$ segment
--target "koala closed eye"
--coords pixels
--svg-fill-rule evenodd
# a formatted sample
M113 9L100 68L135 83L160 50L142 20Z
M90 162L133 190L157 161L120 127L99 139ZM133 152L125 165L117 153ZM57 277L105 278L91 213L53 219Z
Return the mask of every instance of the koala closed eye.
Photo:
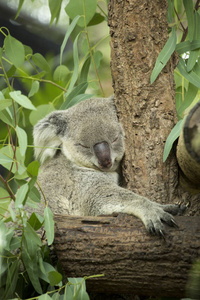
M43 191L54 213L65 213L73 215L94 215L111 214L115 212L119 212L131 214L140 218L149 232L161 235L164 232L163 221L172 227L175 223L171 214L179 213L180 209L174 205L163 205L153 202L146 198L132 192L119 186L118 181L118 175L119 165L124 155L124 133L121 125L118 120L113 100L112 98L105 99L101 98L96 98L83 101L65 111L56 111L47 116L36 125L33 132L35 149L35 157L43 163L46 160L41 169L42 171L38 177ZM57 151L58 147L62 150Z

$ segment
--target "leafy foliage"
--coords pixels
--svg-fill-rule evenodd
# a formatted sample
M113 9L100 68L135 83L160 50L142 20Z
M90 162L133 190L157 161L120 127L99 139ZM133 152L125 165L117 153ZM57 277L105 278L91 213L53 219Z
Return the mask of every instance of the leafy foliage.
M167 158L174 142L178 137L184 122L183 121L191 107L195 105L199 99L200 79L200 62L199 58L200 54L200 41L199 32L200 20L199 1L187 0L180 1L172 0L168 0L168 20L170 28L170 35L168 40L158 57L151 76L151 84L155 81L157 77L175 51L177 51L179 55L179 63L175 71L176 93L176 105L179 122L175 125L166 142L163 157L164 162Z
M87 88L93 89L95 81L97 93L104 95L98 71L102 57L101 51L95 49L98 45L91 45L87 26L94 26L106 20L106 13L95 0L70 0L65 10L70 19L70 23L60 48L60 59L49 58L43 56L39 53L33 53L31 48L23 44L9 33L6 28L0 28L0 34L4 35L4 43L0 51L0 84L1 88L0 97L0 162L2 167L0 177L0 299L23 299L27 298L38 299L89 299L86 289L85 280L91 277L64 279L59 267L52 265L49 247L54 241L54 224L53 215L48 205L44 194L37 179L39 168L39 162L32 160L32 126L48 113L56 109L65 109L92 96L86 93ZM49 4L51 15L51 24L58 21L63 0L56 1L50 0ZM65 50L68 39L73 33L73 68L67 65ZM38 206L42 202L44 209L40 214L36 213ZM17 17L25 1L20 0L17 13ZM81 44L85 44L83 48L79 48ZM20 83L21 88L15 87Z

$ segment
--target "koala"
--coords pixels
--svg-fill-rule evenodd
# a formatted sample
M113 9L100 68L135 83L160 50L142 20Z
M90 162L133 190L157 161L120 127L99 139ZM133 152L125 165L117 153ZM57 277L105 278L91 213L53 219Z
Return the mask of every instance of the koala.
M124 141L125 137L122 127L118 120L113 99L113 97L109 98L98 98L86 100L66 110L54 111L38 122L34 128L33 134L34 140L35 158L41 162L42 166L38 178L43 192L48 200L48 204L54 213L60 213L73 215L86 216L108 215L115 213L124 213L133 215L141 219L149 233L164 236L164 222L170 226L177 226L172 216L181 212L181 206L172 204L164 205L153 202L146 198L120 186L119 183L119 171L120 163L124 155L125 149Z

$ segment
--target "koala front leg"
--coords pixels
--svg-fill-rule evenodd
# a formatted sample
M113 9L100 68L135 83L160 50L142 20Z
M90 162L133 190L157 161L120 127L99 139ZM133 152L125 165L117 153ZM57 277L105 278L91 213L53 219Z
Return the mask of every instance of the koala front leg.
M181 207L178 205L168 204L170 205L162 205L158 203L151 201L148 199L130 191L120 187L116 185L117 186L110 186L103 190L99 193L100 197L96 197L91 206L90 205L91 214L95 215L102 214L111 214L117 212L125 213L133 215L141 219L149 233L164 236L164 223L168 225L173 227L177 226L172 215L176 215L182 213L185 209L185 207Z

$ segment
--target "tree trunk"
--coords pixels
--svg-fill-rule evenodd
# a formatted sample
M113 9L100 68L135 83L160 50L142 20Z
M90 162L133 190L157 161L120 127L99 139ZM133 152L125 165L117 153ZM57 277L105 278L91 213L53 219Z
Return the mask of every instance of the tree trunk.
M165 163L163 163L163 153L165 142L171 130L177 122L175 103L175 90L173 74L175 65L171 58L168 63L156 80L151 86L150 81L150 77L157 58L168 38L167 9L167 1L163 0L148 1L140 0L121 1L111 0L109 7L109 21L111 40L111 67L115 97L115 101L120 121L122 123L126 136L126 148L125 157L123 165L123 173L126 184L128 188L157 202L166 203L180 201L191 201L191 208L188 214L198 214L200 206L199 195L193 197L178 186L178 164L174 153L171 154Z
M132 216L124 215L120 215L116 218L111 216L95 217L81 217L56 215L56 232L54 245L64 270L68 277L72 277L85 276L97 274L103 274L105 276L87 281L87 288L89 292L108 293L120 293L136 295L184 297L188 274L193 262L200 256L200 217L177 217L177 222L179 226L177 230L170 228L167 231L166 240L150 236L146 232L144 226L140 220Z

